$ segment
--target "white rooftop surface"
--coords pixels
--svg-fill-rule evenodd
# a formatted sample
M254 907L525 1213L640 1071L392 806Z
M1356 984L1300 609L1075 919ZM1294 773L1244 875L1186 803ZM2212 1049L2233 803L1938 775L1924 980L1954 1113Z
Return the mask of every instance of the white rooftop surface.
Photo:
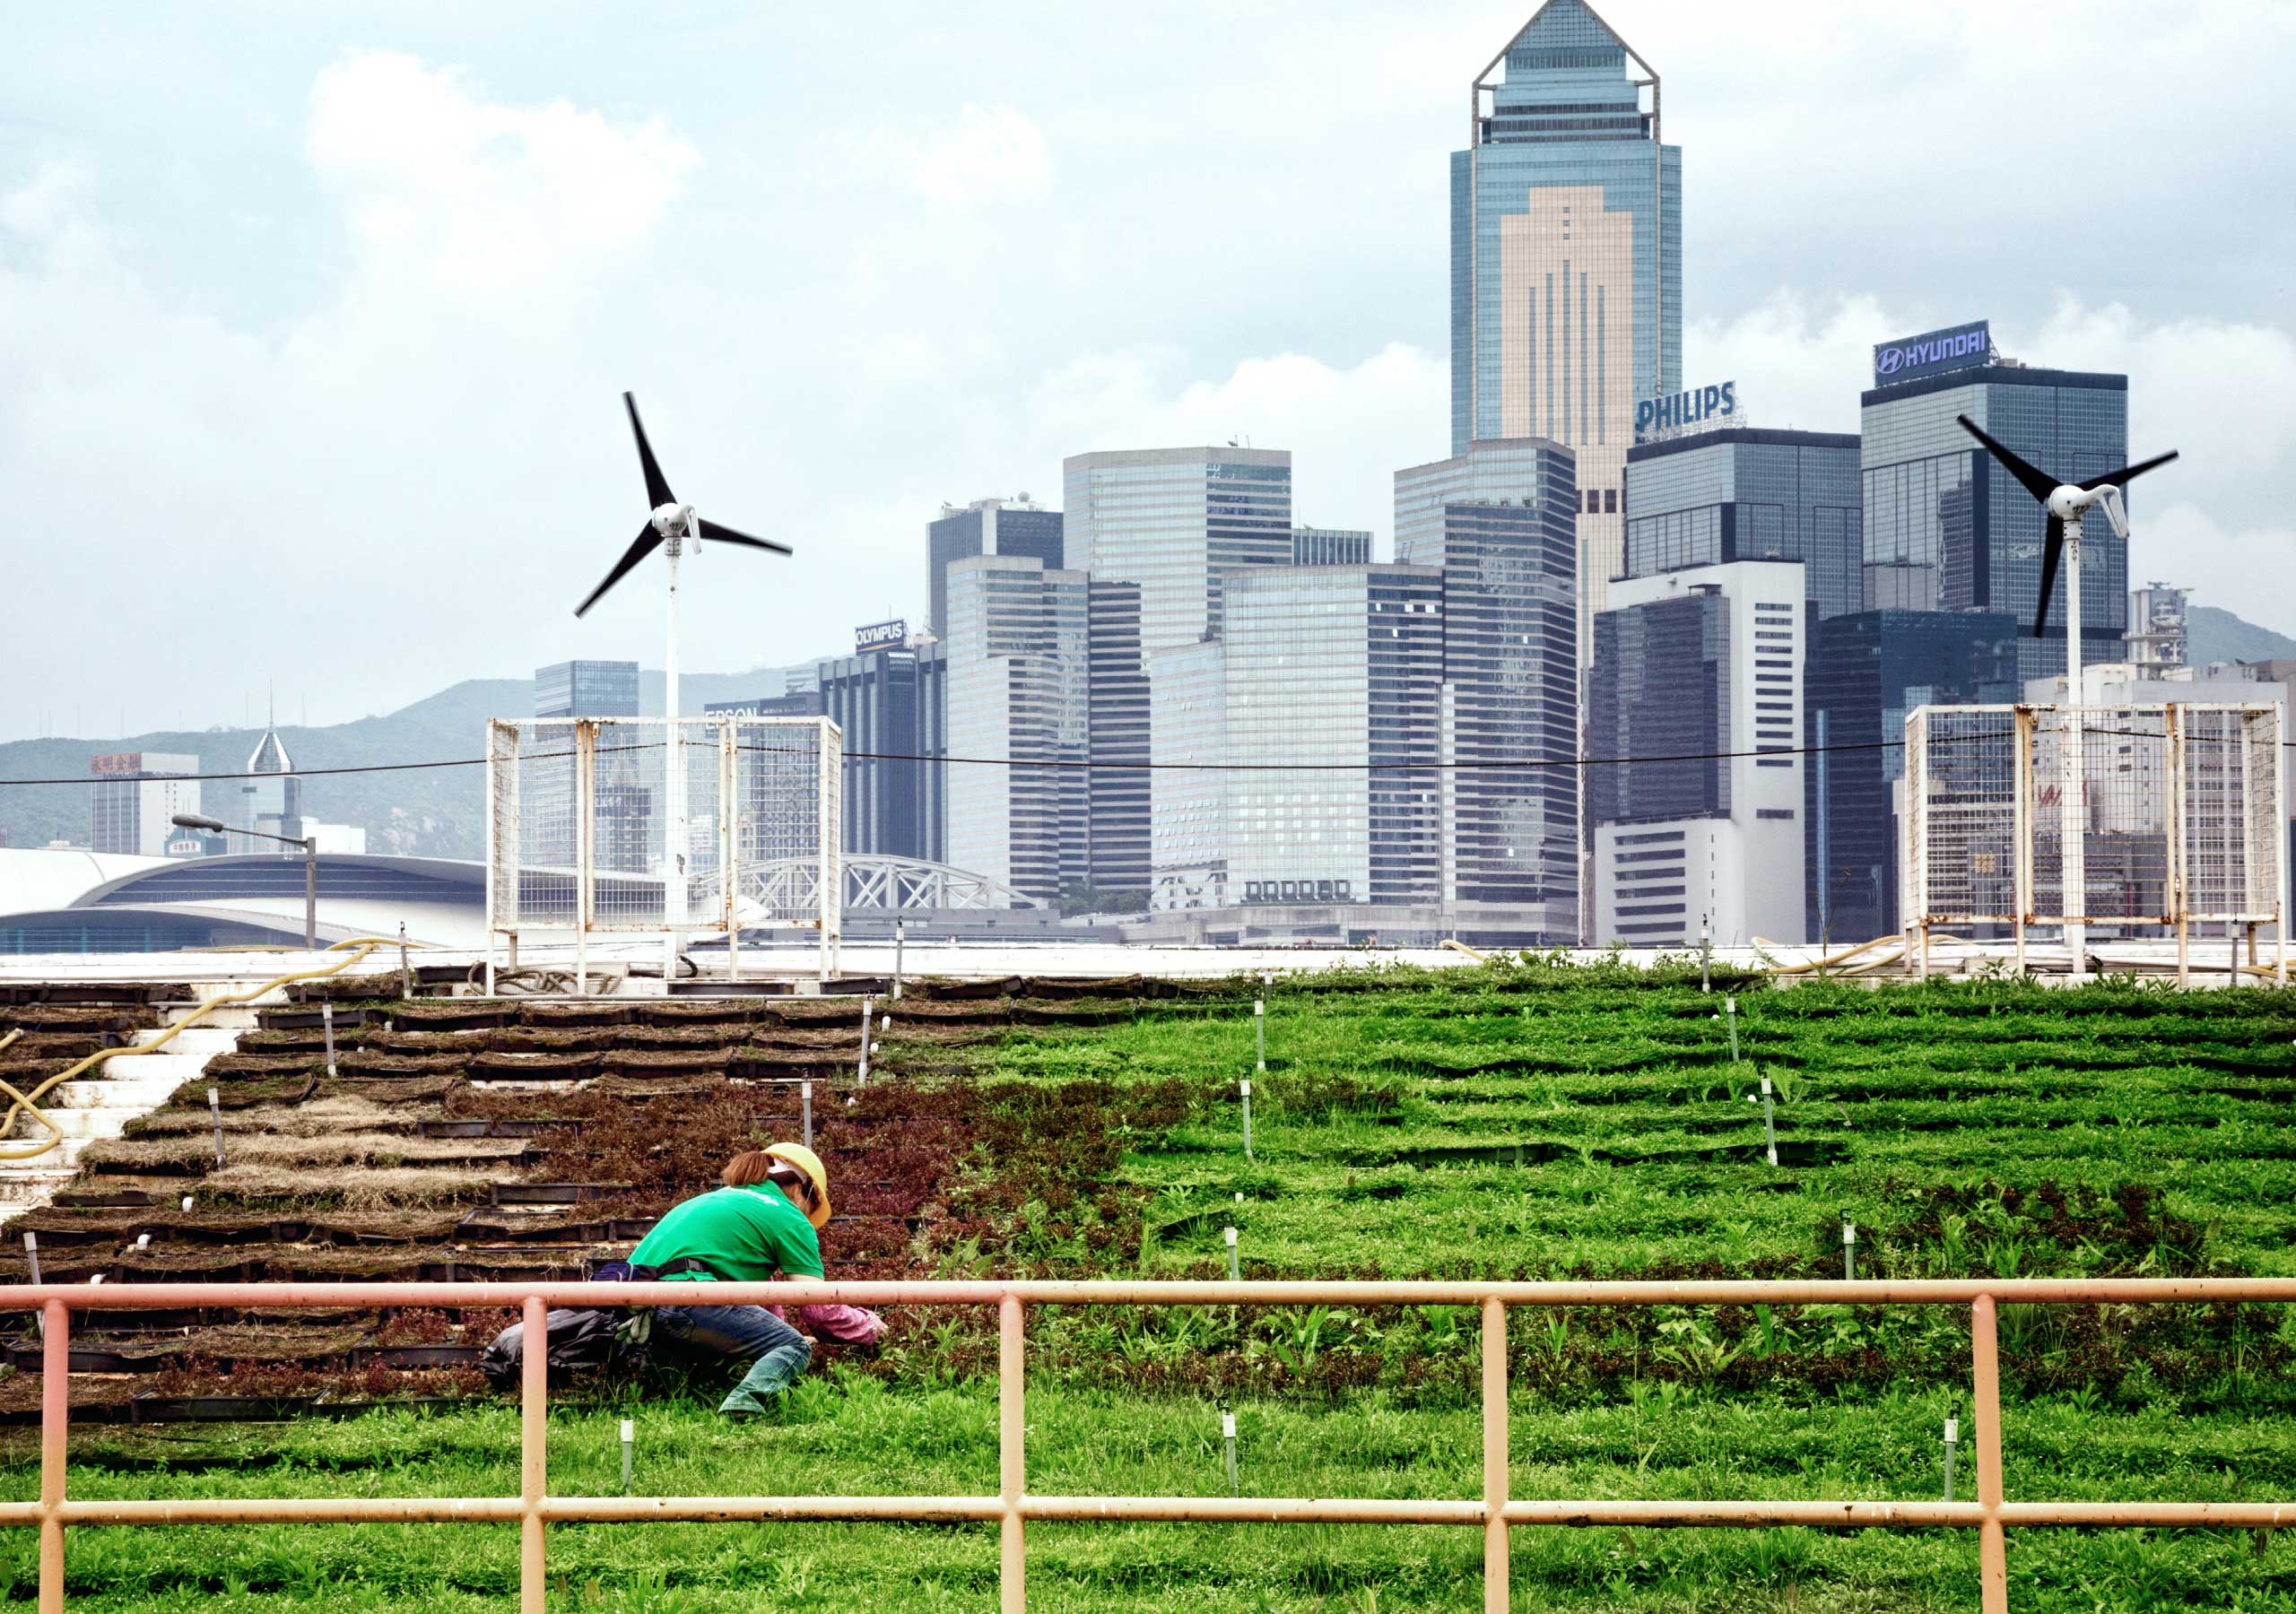
M950 941L911 936L901 951L905 977L998 978L1010 976L1217 978L1246 971L1291 975L1332 970L1410 967L1442 969L1474 967L1477 957L1454 949L1133 946L1113 943ZM341 961L343 952L281 950L0 956L0 984L129 981L254 984ZM625 976L618 989L628 996L660 994L661 941L657 936L593 940L586 953L594 975ZM743 980L806 985L820 976L818 949L811 942L745 943L739 955ZM2007 941L1975 943L1939 936L1932 944L1932 975L2005 974L2013 955ZM2173 942L2107 942L2088 950L2101 971L2159 975L2176 968ZM1715 966L1742 970L1806 966L1821 955L1813 946L1714 949ZM842 945L835 971L839 977L889 976L895 968L894 946L875 941ZM2222 984L2231 945L2222 935L2194 938L2189 958L2196 985ZM1613 959L1642 967L1686 956L1682 951L1578 950L1552 955L1584 965ZM576 956L570 942L522 945L519 962L525 968L571 971ZM417 948L408 957L414 966L474 968L486 959L481 949ZM2028 948L2031 967L2062 981L2066 960L2062 946L2037 940ZM709 984L726 985L725 952L715 944L690 953ZM398 952L392 941L353 968L361 975L397 968ZM1891 943L1846 961L1849 967L1895 959ZM2257 962L2269 973L2280 956L2268 935L2258 946ZM1892 960L1866 978L1894 978L1900 967ZM495 963L507 970L507 955L498 950Z
M169 858L99 853L75 848L0 848L0 915L68 907L87 892L113 880L169 865Z

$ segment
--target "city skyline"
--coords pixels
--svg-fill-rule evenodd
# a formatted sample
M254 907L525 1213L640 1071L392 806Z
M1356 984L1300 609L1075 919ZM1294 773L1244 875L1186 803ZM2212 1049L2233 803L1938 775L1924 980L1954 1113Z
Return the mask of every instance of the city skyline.
M24 133L0 169L0 325L18 359L0 395L0 474L19 509L69 508L72 541L20 545L18 584L32 598L66 601L100 577L107 611L169 614L170 629L87 671L83 704L135 731L217 721L274 666L324 723L404 704L449 680L653 651L660 602L641 588L570 630L583 567L622 529L613 393L632 383L661 396L662 430L691 430L697 503L777 508L799 556L752 577L695 568L691 641L704 665L773 664L836 648L813 624L924 612L912 542L918 516L988 487L1049 489L1062 457L1113 447L1247 439L1295 454L1299 525L1375 531L1375 559L1392 558L1386 479L1444 450L1444 153L1459 147L1466 81L1533 6L1328 19L1270 8L1213 63L1154 17L1031 30L1001 15L892 30L859 13L799 38L757 21L693 19L642 46L593 21L539 53L522 31L377 9L351 23L296 19L226 61L166 21L119 25L119 51L75 52L87 19L32 20L5 78ZM2274 7L2212 8L2149 62L2146 96L2093 98L2077 139L2007 91L1999 64L2046 35L2041 18L1959 8L1857 20L1777 9L1756 30L1681 4L1614 1L1600 13L1665 69L1665 136L1686 158L1683 381L1737 377L1756 425L1850 430L1867 343L1989 312L2001 346L2038 364L2130 374L2133 440L2186 447L2175 482L2147 490L2130 568L2296 629L2296 588L2242 586L2296 578L2288 520L2263 495L2296 461L2288 425L2257 404L2296 379L2296 341L2275 299L2290 222L2272 210L2206 259L2154 243L2218 237L2234 201L2286 189L2287 153L2261 149L2224 172L2196 161L2200 117L2266 115L2251 84L2200 67L2210 49L2288 56L2296 24ZM970 41L996 64L859 130L839 120L838 61L865 37L901 64ZM1292 202L1272 228L1241 199L1181 192L1161 175L1207 146L1249 151ZM694 64L704 55L779 69L788 89L770 177L758 169L763 136ZM36 733L58 638L30 632L0 662L0 737ZM293 608L308 589L342 585L399 629L394 656L343 665L333 612ZM691 250L789 232L818 219L834 249L763 276L718 268L756 254ZM2116 198L2067 245L2028 231L2046 187ZM1116 141L1084 102L1115 92L1137 111L1185 84L1191 112ZM1381 86L1345 114L1264 90L1310 67ZM244 115L219 126L164 86L195 72ZM1121 54L1125 75L1058 85L1039 67ZM1208 229L1229 252L1216 288L1180 246ZM2070 74L2103 69L2103 43L2048 39ZM912 268L905 241L923 230L935 249ZM1382 227L1352 228L1370 194Z

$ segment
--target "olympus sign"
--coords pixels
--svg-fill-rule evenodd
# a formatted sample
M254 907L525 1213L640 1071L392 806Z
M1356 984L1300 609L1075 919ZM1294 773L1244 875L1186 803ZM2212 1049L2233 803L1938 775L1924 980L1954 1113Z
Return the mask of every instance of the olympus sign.
M1874 350L1874 373L1876 385L1904 381L1955 369L1982 366L1990 360L1992 354L1988 321L1979 321L1888 343L1877 344Z

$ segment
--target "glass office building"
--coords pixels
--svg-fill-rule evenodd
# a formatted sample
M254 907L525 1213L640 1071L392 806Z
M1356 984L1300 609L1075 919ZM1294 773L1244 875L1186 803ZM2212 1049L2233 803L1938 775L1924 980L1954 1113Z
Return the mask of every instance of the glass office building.
M1064 513L1040 509L1024 492L1013 499L992 498L979 499L961 508L944 504L940 516L927 524L929 631L944 638L947 632L946 568L957 560L982 554L1020 555L1038 559L1048 570L1064 568Z
M929 642L915 646L895 645L821 663L817 710L839 724L844 737L843 847L847 852L944 861L944 763L932 759L942 754L944 645Z
M949 568L949 632L946 638L947 757L1010 759L1012 766L946 764L948 863L1013 887L1027 897L1049 904L1088 875L1089 750L1089 580L1082 572L1047 568L1033 557L990 555L961 560Z
M1191 643L1221 631L1224 581L1240 570L1263 566L1289 566L1292 560L1292 467L1290 452L1224 447L1100 452L1072 456L1064 463L1067 565L1099 580L1135 584L1141 587L1141 641L1144 652Z
M1594 941L1641 946L1689 944L1703 932L1723 945L1803 939L1802 711L1809 609L1798 560L1748 559L1621 580L1611 610L1596 617L1596 646L1589 707L1588 777L1595 872Z
M1902 742L1906 714L1924 704L1979 704L2018 700L2018 650L2031 621L1999 612L1878 610L1831 619L1817 624L1805 683L1805 733L1813 750L1805 772L1805 911L1811 940L1858 942L1898 930L1898 836L1894 788L1903 774Z
M1481 439L1545 437L1577 451L1581 656L1590 614L1603 608L1609 579L1620 574L1622 479L1636 401L1668 393L1680 378L1680 151L1660 141L1657 74L1582 0L1548 0L1476 81L1471 93L1471 143L1451 157L1451 352L1453 454Z
M1217 639L1151 652L1146 657L1153 761L1161 765L1151 772L1151 910L1221 909L1237 898L1229 891L1229 776L1219 769L1228 760L1225 645Z
M1275 769L1228 776L1226 861L1229 900L1247 905L1430 904L1439 896L1440 873L1440 753L1443 577L1433 567L1363 566L1258 569L1231 579L1222 671L1227 755Z
M201 814L201 782L195 777L201 771L198 757L187 753L100 753L91 757L91 775L98 781L91 789L91 849L96 852L157 856L169 855L170 844L199 832L178 831L170 822L174 814Z
M2127 464L2127 384L2126 376L2033 369L1987 358L1981 348L1970 366L1875 387L1862 394L1862 456L1866 609L1887 611L1989 611L2007 613L2031 629L2039 592L2045 518L2042 507L1957 425L1963 414L2049 475L2074 482ZM2129 581L2126 542L2113 534L2102 511L2092 511L2083 524L2083 660L2090 664L2123 661ZM2063 674L2064 586L2059 578L2040 640L2028 637L2017 648L2021 679Z
M1459 764L1442 776L1444 900L1448 904L1507 905L1514 913L1478 916L1530 939L1574 943L1578 929L1578 644L1575 462L1570 450L1549 439L1527 438L1475 441L1460 456L1396 473L1396 530L1398 561L1437 570L1443 579L1444 760Z
M1099 894L1144 899L1150 886L1150 693L1141 640L1141 586L1092 578L1088 598L1088 745L1093 767L1089 777L1088 877Z
M1292 530L1292 564L1303 566L1369 564L1371 560L1372 534L1367 530L1324 529L1302 525Z
M639 665L634 661L570 661L540 667L535 672L535 716L541 717L639 716Z
M1864 610L1863 521L1858 435L1728 427L1631 447L1626 461L1624 577L1636 577L1744 560L1799 560L1808 596L1820 618Z

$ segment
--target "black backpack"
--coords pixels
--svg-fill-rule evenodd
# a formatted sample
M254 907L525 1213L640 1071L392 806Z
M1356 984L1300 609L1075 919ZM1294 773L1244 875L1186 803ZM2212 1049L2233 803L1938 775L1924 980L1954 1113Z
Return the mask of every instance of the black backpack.
M545 1321L546 1379L552 1386L563 1386L578 1373L603 1368L613 1361L616 1352L616 1331L621 1320L618 1312L596 1309L559 1309L547 1312ZM503 1330L485 1349L478 1366L497 1390L515 1389L521 1382L526 1345L522 1321Z

